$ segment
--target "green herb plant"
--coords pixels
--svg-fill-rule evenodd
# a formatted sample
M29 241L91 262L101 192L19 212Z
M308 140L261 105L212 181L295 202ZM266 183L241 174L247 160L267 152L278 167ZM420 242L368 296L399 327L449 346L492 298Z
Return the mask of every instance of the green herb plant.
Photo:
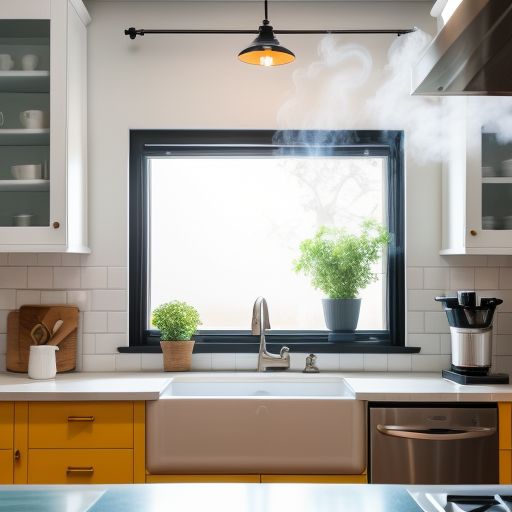
M162 341L187 341L191 339L201 322L199 314L195 308L184 302L176 301L162 304L155 309L152 314L152 324L160 330Z
M371 265L379 260L382 254L382 248L388 244L390 239L389 233L384 227L374 220L365 220L361 226L361 232L359 236L347 233L345 229L321 226L313 238L304 240L300 245L301 256L294 263L295 271L311 277L312 285L325 293L328 298L335 299L350 299L357 298L359 290L365 288L377 279L377 275L371 270Z

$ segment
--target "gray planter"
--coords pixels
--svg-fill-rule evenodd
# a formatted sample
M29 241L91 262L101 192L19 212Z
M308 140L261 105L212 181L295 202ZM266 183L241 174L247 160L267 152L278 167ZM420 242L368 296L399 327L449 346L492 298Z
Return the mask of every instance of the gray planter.
M322 299L322 303L326 325L329 330L334 331L355 331L357 326L361 303L361 299Z

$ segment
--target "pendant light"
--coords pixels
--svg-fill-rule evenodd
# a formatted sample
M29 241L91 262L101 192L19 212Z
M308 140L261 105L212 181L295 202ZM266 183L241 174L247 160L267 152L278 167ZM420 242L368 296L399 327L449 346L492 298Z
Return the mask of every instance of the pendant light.
M254 40L247 48L241 51L238 55L239 60L245 63L249 64L265 66L274 66L292 63L295 59L294 53L288 49L280 45L274 34L273 27L269 24L268 15L268 1L264 0L265 18L259 28L258 36Z

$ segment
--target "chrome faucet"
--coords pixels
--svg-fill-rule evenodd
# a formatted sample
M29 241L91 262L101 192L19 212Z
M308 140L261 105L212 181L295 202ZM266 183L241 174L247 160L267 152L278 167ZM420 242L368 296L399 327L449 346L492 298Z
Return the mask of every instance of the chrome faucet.
M270 325L267 301L262 297L258 297L255 302L253 307L252 324L251 330L253 335L259 335L260 340L257 371L278 370L284 370L289 369L290 363L289 348L285 346L282 347L279 355L267 352L266 347L265 330L270 329Z

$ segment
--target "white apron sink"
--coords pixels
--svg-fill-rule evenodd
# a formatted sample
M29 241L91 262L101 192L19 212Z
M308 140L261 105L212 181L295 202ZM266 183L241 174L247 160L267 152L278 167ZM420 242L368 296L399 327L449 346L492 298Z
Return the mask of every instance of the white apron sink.
M148 402L146 408L146 451L147 467L151 474L359 474L365 470L366 450L366 426L364 402L355 400L353 391L341 377L320 375L251 373L243 374L203 374L182 375L174 377L157 402Z

